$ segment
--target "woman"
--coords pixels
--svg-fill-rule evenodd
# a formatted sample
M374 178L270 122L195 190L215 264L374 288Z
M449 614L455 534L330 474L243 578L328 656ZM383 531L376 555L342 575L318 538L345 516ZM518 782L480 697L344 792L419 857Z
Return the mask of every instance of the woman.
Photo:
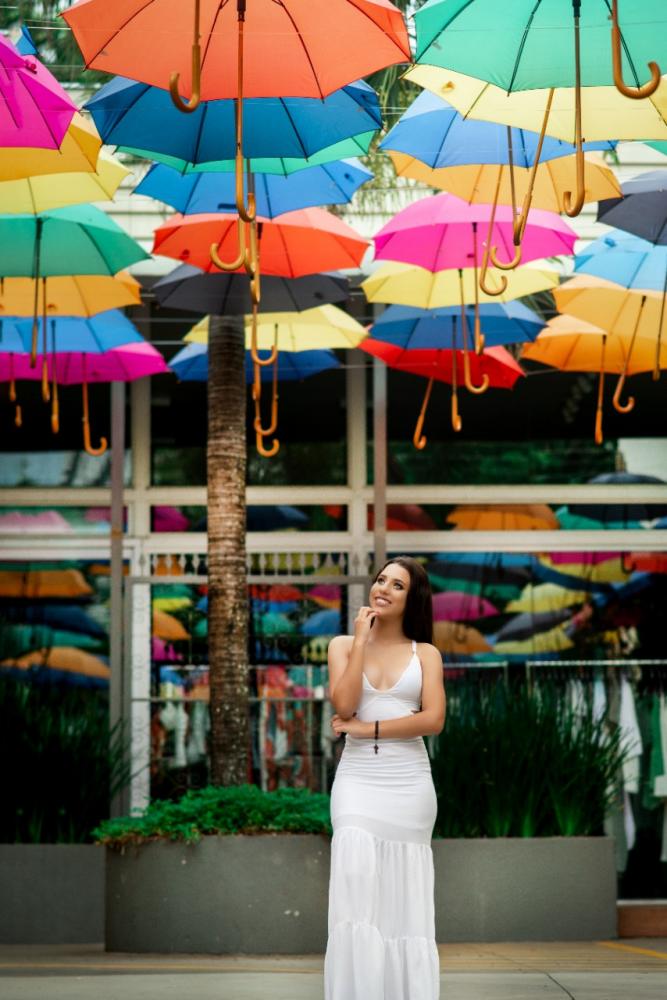
M428 578L421 564L404 555L389 561L374 578L367 607L361 607L354 624L354 635L334 637L329 646L329 692L335 712L331 723L336 734L346 733L346 741L332 788L331 809L333 830L329 900L329 936L325 961L325 1000L436 1000L439 996L439 960L435 942L433 858L430 843L438 806L423 736L441 732L445 722L445 697L441 656L432 643L432 597Z

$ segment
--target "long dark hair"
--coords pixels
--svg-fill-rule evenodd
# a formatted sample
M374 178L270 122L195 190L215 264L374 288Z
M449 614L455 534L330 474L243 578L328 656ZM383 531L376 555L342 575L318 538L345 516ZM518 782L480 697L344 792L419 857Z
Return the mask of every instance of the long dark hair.
M373 578L374 584L388 565L399 565L408 572L410 579L403 621L403 630L407 638L420 642L433 643L433 614L431 585L426 571L418 561L409 556L402 555L387 560Z

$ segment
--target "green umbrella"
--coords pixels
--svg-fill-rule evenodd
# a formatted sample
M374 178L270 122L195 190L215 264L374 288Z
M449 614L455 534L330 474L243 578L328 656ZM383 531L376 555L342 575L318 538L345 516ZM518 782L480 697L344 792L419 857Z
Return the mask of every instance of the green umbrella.
M299 170L344 159L366 155L376 132L369 131L340 141L319 151L308 158L276 157L251 158L247 162L252 173L261 173L287 176ZM206 161L194 164L174 156L132 147L118 146L119 150L164 164L183 173L218 172L235 172L236 160Z
M36 278L69 275L113 275L122 269L141 260L150 259L149 255L103 211L91 205L83 204L31 215L0 215L0 231L2 235L0 246L0 277L28 277L33 279L35 290L32 355L32 366L36 360L39 301L39 283Z

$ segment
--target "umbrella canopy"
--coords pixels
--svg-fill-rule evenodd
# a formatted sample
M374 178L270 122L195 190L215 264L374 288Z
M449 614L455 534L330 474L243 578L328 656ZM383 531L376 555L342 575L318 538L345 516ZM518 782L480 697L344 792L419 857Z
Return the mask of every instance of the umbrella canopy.
M584 603L588 599L587 591L576 591L551 583L543 583L535 585L530 584L526 586L519 597L508 604L505 610L509 612L541 612L554 611Z
M632 504L576 504L576 510L578 514L598 520L606 527L609 522L625 526L633 522L654 521L667 515L667 504L656 504L634 503ZM602 473L589 481L600 486L610 484L664 484L663 480L653 476L628 472Z
M153 293L161 306L213 315L242 315L251 312L250 279L246 274L206 273L189 265L181 265L153 285ZM325 304L344 303L349 297L349 283L347 278L339 273L308 275L293 279L272 275L264 276L262 280L260 311L277 312L301 311Z
M461 302L461 282L456 271L449 270L433 272L425 268L399 262L385 261L361 285L369 302L383 302L428 309L457 305ZM474 269L468 268L462 270L463 288L463 302L472 303L478 298L480 302L506 302L555 287L560 282L557 272L530 267L520 267L505 273L507 288L499 295L488 295L478 287Z
M576 162L574 156L562 157L538 164L533 180L530 169L514 168L513 172L503 171L498 188L498 167L494 165L478 164L441 168L431 168L417 157L392 151L390 157L398 175L417 180L431 187L442 189L470 203L490 203L496 199L498 204L510 204L523 201L530 187L532 191L532 205L537 208L555 212L565 212L565 192L572 190L576 172ZM591 202L618 197L621 189L612 170L595 154L586 154L585 159L585 178L584 201Z
M359 266L368 246L367 242L348 225L322 208L310 208L284 214L278 220L257 219L262 228L259 241L262 273L294 277L340 268L355 268ZM211 259L211 247L214 243L221 259L236 257L238 250L237 215L207 215L175 216L155 230L153 252L184 261L210 272L216 268Z
M433 170L473 164L509 164L510 143L514 167L529 168L533 165L539 141L539 133L521 128L511 128L508 144L508 128L493 122L465 118L450 104L432 92L424 91L413 102L379 145L379 149L403 154L422 162ZM575 150L571 143L546 136L539 156L542 162L572 155ZM608 141L584 144L585 150L614 148L615 143Z
M323 371L340 367L340 363L330 350L307 350L294 353L286 351L279 351L277 357L277 377L279 381L294 381L304 379ZM208 381L208 348L206 344L191 343L187 345L171 359L169 366L182 381ZM245 363L246 384L252 384L255 378L253 361L250 352L246 350ZM273 368L262 368L260 376L263 381L270 382L273 378ZM267 360L271 353L260 352L261 360Z
M152 635L163 640L170 641L175 641L186 640L190 638L189 634L179 620L175 617L167 612L155 608L152 612Z
M667 335L667 311L663 309L663 296L659 292L627 289L606 280L588 275L579 274L553 291L558 309L573 315L606 331L624 336L651 339L655 342L659 337Z
M194 164L234 159L236 151L235 138L235 102L231 100L204 101L190 114L184 115L174 105L168 91L133 80L117 77L103 86L86 105L104 142L124 148L139 149L148 154L162 154ZM243 150L246 158L278 157L305 158L350 137L374 132L383 126L377 94L366 82L356 81L322 99L273 96L268 99L248 99L243 102L244 127Z
M382 360L390 367L431 379L451 383L454 369L458 385L464 383L464 366L463 351L438 349L422 350L409 350L368 337L360 346L365 352ZM503 347L490 347L478 355L470 354L469 361L473 381L478 382L483 375L488 375L492 387L511 389L518 378L524 374L519 365Z
M277 94L321 98L354 80L392 64L410 61L411 53L403 14L388 0L311 0L307 5L297 0L252 0L245 14L244 96L249 97L271 97ZM83 0L62 13L76 38L87 66L167 88L171 72L178 72L185 94L192 90L192 60L189 40L192 36L192 9L168 0L126 0L119 8L104 0ZM199 31L202 52L207 56L201 68L201 99L235 98L237 91L237 5L216 0L201 0ZM149 52L146 48L146 39L154 40Z
M627 233L622 230L614 230L590 244L575 257L574 265L577 273L596 276L631 289L648 289L661 291L665 288L667 272L667 246L657 246L647 240Z
M447 521L453 524L455 530L517 531L528 530L557 530L560 526L558 520L551 508L545 505L530 505L494 504L492 505L465 505L455 508L447 517Z
M98 354L113 348L134 343L144 343L144 339L129 319L120 310L109 310L90 317L62 316L49 316L46 322L46 349L51 353L60 351L93 353ZM0 352L28 353L31 349L33 333L31 320L20 318L10 330L5 330L5 319L0 321Z
M38 300L41 309L46 306L45 313L49 315L90 316L98 312L141 303L141 287L138 281L125 272L121 272L114 276L102 275L66 275L39 279ZM33 278L4 278L0 284L0 309L3 316L33 316L35 297L35 282Z
M102 142L93 124L87 121L80 115L76 113L58 149L24 148L17 149L0 147L0 181L14 180L36 175L83 172L90 172L95 170Z
M613 199L602 201L598 209L598 220L608 225L617 227L656 244L663 246L667 245L667 183L664 168L644 173L622 185L622 196Z
M553 74L545 85L531 89L508 92L502 85L466 73L429 65L416 65L406 75L407 79L434 92L448 101L464 116L537 131L543 125ZM581 91L582 132L590 143L609 139L640 140L648 138L667 140L667 84L663 81L657 91L645 100L635 101L620 94L615 87L584 85ZM547 135L572 143L576 138L575 118L575 88L571 84L555 88L546 130ZM606 6L600 24L605 24L610 10ZM572 66L572 56L562 66L561 72ZM560 4L561 12L571 10L571 4ZM571 32L564 32L572 47ZM517 18L515 26L526 23ZM497 8L499 13L505 14L503 8ZM546 60L544 65L550 65L552 60ZM545 37L554 32L544 32Z
M52 631L61 630L71 633L78 633L94 638L96 642L107 637L104 628L77 605L68 601L63 603L49 602L41 600L37 603L11 603L3 598L2 609L3 622L24 623L32 627L44 627Z
M469 267L482 261L482 240L493 243L508 260L514 257L513 230L513 215L511 206L498 206L490 240L486 234L491 211L490 205L471 205L451 194L443 193L414 202L398 213L373 237L376 249L376 259L401 261L437 271L447 268ZM554 213L537 209L530 211L522 245L524 261L561 254L571 254L577 237L573 229Z
M59 351L56 355L49 354L43 359L49 381L55 380L59 385L66 385L97 382L128 381L170 371L161 355L151 344L140 342L95 354L80 352ZM31 367L29 354L0 353L0 381L21 380L41 380L43 376L42 366Z
M375 339L394 344L406 349L428 349L442 347L451 348L453 329L454 346L458 349L464 346L460 320L460 309L455 307L427 310L404 306L394 305L385 310L371 327L371 336ZM542 328L542 321L537 314L520 303L512 302L507 304L489 304L479 306L479 314L486 343L490 346L533 340ZM474 321L474 309L469 306L465 309L470 330Z
M75 599L92 596L93 591L79 570L68 569L64 570L30 570L26 572L0 570L0 598L25 598L34 599L71 598Z
M478 629L455 622L447 621L434 621L433 641L437 649L442 653L449 655L472 655L479 653L491 652L492 648Z
M3 246L0 250L0 273L3 277L23 276L27 277L80 274L114 274L133 263L150 258L148 254L104 212L90 205L80 205L32 215L6 215L0 218L3 235Z
M255 174L255 194L258 214L271 219L284 213L308 207L349 202L358 188L372 178L373 174L364 168L358 160L347 160L311 167L285 177L267 174ZM152 197L169 205L185 215L222 212L229 213L235 210L235 179L233 173L196 173L184 175L169 167L158 164L153 166L133 192Z
M334 608L339 609L341 604L341 589L338 585L326 584L320 584L309 589L304 596L308 599L325 608Z
M0 148L23 147L58 149L76 110L76 105L49 71L35 58L22 56L6 37L0 37Z
M585 560L575 563L570 563L563 567L560 572L574 578L579 578L590 583L601 583L626 582L629 571L624 568L620 555L595 563ZM542 556L539 562L550 568L553 564L551 559L547 556ZM577 586L574 579L571 586Z
M366 329L351 316L335 306L326 305L298 313L261 314L257 326L257 345L260 350L271 350L276 343L279 351L301 351L326 348L356 348L366 336ZM190 343L203 344L208 343L208 317L201 321L186 335L185 340ZM251 318L246 316L246 348L251 347Z
M447 620L452 621L460 621L488 617L498 614L498 609L483 597L465 592L450 590L433 596L433 612L435 621Z
M536 361L566 371L621 373L625 371L630 375L653 369L655 358L655 342L649 338L638 338L629 354L631 336L626 333L610 333L583 320L567 314L559 314L550 320L533 343L523 345L521 359ZM660 353L660 368L667 368L667 345L662 345Z
M57 208L86 202L111 200L122 181L131 172L118 161L107 154L100 154L95 170L70 173L35 175L15 180L0 181L0 213L35 214Z
M519 641L528 639L536 634L548 631L569 620L573 612L569 607L558 610L532 613L526 612L514 615L498 632L496 636L496 642L501 643L507 641Z
M525 640L511 640L497 641L494 645L493 649L496 654L527 655L542 653L556 653L573 648L574 644L562 625L552 629L535 634Z
M301 632L305 635L323 635L336 634L340 632L341 624L341 618L340 611L334 608L318 610L306 619L301 626Z
M667 574L667 553L636 552L627 554L624 558L624 563L629 571L637 571L661 574Z
M79 648L66 646L47 648L32 651L16 658L8 660L3 660L0 666L26 670L35 667L44 667L101 679L110 679L110 668L103 660Z

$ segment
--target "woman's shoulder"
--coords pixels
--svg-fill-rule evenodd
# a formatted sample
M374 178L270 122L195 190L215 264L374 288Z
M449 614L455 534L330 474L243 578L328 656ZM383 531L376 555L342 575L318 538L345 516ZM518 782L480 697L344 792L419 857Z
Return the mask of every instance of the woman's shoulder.
M335 636L331 639L328 647L330 651L343 650L348 649L352 644L354 636L345 634L340 634L342 635Z
M434 644L426 642L419 642L417 645L417 650L418 656L422 659L440 664L442 664L442 655Z

